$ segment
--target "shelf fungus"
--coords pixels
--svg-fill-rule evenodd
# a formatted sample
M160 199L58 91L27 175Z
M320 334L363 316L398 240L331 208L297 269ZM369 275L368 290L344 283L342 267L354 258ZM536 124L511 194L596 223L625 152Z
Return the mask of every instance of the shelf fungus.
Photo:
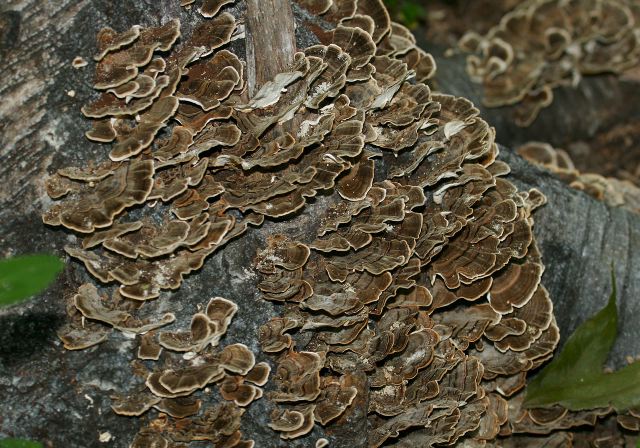
M550 359L559 339L552 303L540 279L544 268L532 231L534 210L546 202L539 190L520 191L508 180L509 166L497 160L495 133L469 100L431 92L427 83L436 66L405 27L392 22L381 0L296 0L297 6L322 19L313 45L297 50L289 66L248 96L245 64L229 42L245 37L229 0L203 0L196 5L202 16L191 36L182 36L177 19L149 29L137 25L121 33L108 28L98 34L95 85L101 96L81 110L92 123L86 138L107 145L104 161L87 167L63 168L46 180L47 192L55 202L42 218L47 225L64 227L83 237L65 248L101 285L83 284L69 302L69 323L58 332L67 349L80 350L106 341L113 329L138 335L137 360L145 383L111 397L114 413L146 419L131 447L186 447L192 441L207 441L218 447L253 447L240 431L242 416L256 399L270 402L270 426L284 441L304 437L320 425L328 433L315 432L308 445L326 446L332 432L366 419L368 446L408 447L441 445L489 446L500 436L528 437L592 423L606 411L581 412L523 409L522 392L528 373ZM264 238L246 238L245 253L264 243L255 257L255 288L275 311L263 321L254 339L232 340L226 331L243 312L243 304L216 296L184 317L187 307L173 307L162 292L180 288L185 276L200 269L211 255L265 223ZM571 57L590 73L597 62L608 61L606 49L629 43L625 30L632 22L622 2L595 0L593 20L581 31L593 36L587 41L566 29L582 16L566 12L585 2L543 2L562 22L547 26L544 16L514 14L505 24L535 21L546 59ZM536 60L523 65L505 35L489 44L479 39L475 48L489 55L492 80L513 88L487 89L518 99L554 82L555 66ZM267 221L295 222L290 234L275 234ZM624 428L638 428L634 413L618 417ZM272 362L258 362L250 347L259 347ZM509 30L525 33L522 45L534 42L524 25ZM511 81L510 75L527 78L526 86Z
M256 364L254 354L243 344L231 344L212 352L211 347L216 347L237 310L237 305L226 299L217 297L210 300L204 312L193 315L189 332L160 332L158 336L159 346L151 332L143 335L138 354L141 359L159 360L162 348L170 352L184 352L190 350L191 356L182 358L180 365L164 356L166 366L147 373L145 388L128 395L117 395L113 397L112 409L118 414L138 417L154 407L162 416L176 418L175 427L170 427L166 421L159 432L156 426L150 425L155 431L143 427L132 446L146 446L147 438L155 437L163 443L188 442L194 440L215 440L214 426L221 428L230 423L233 430L228 434L223 432L221 440L229 438L239 443L241 436L238 427L216 413L221 408L207 408L204 399L197 397L203 395L202 389L216 384L222 397L231 403L222 407L238 418L243 413L239 409L264 396L261 387L267 383L271 367L264 362ZM205 417L198 417L201 409L205 409ZM246 446L251 446L252 441L246 440ZM244 446L231 444L218 446ZM227 408L234 405L234 411ZM216 423L214 415L219 419Z
M529 161L542 166L551 171L572 187L582 191L612 207L621 207L640 214L640 188L630 181L611 177L607 177L594 173L583 173L576 169L573 162L567 152L562 149L555 148L547 143L531 141L515 149L520 155Z
M459 49L470 54L467 58L467 71L474 82L483 83L485 105L489 107L514 105L515 124L525 127L533 122L542 108L549 106L553 99L553 89L560 86L575 86L583 75L606 73L620 73L640 62L640 11L635 0L528 0L520 3L503 17L500 22L483 36L471 31L459 40Z

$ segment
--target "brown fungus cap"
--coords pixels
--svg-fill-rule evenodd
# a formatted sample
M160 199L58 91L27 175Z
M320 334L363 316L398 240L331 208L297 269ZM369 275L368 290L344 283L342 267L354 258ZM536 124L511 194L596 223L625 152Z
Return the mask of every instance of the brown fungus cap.
M320 370L323 366L324 362L324 357L322 353L308 352L298 352L290 351L284 355L279 363L274 376L277 390L270 394L270 399L276 402L314 401L320 393Z
M169 96L160 99L153 104L149 110L145 112L140 116L140 120L136 127L125 132L118 136L115 144L110 154L110 158L114 161L120 161L138 154L152 143L155 135L161 128L165 126L166 122L175 112L178 106L178 100L174 97Z
M604 202L611 207L622 207L637 213L640 209L640 189L630 181L610 177L606 177L593 173L581 173L575 167L573 162L567 152L559 148L555 148L547 143L531 141L515 149L519 154L529 161L543 166L551 171L572 187L581 190L595 198Z
M202 4L198 10L202 15L203 17L207 18L211 18L217 15L221 8L229 4L233 4L236 0L203 0Z
M202 350L209 342L212 337L212 333L217 330L217 326L211 322L205 314L201 313L197 313L192 317L190 331L186 332L164 332L159 335L159 344L169 350L181 352L185 352L189 351L198 352Z
M118 395L112 397L112 403L111 407L118 415L133 416L138 416L144 413L160 402L160 398L146 391L126 396Z
M167 398L173 398L188 395L196 390L204 387L210 383L215 382L223 378L224 374L222 368L216 363L211 363L177 369L153 373L147 378L146 385L152 393L160 397Z
M218 51L211 59L200 61L190 66L186 78L181 82L176 96L181 100L192 103L206 111L216 108L235 90L241 89L243 85L243 65L236 55L226 50Z
M60 225L79 232L90 233L99 228L109 227L117 215L130 206L143 203L151 190L154 169L151 161L137 159L128 164L115 169L111 175L97 182L91 181L85 183L77 194L65 199L60 203L56 204L43 215L43 222L55 226Z
M159 334L159 344L170 350L180 352L201 352L208 346L217 346L221 337L226 333L227 328L238 308L236 304L226 299L219 297L211 299L207 305L205 313L196 313L192 318L189 331L175 332L164 332Z
M74 298L76 308L87 318L100 321L108 324L119 330L132 333L145 333L171 323L175 320L175 315L168 313L163 316L158 320L142 319L144 320L137 319L127 312L109 307L103 304L104 298L100 297L99 293L93 284L87 283L79 287L78 293Z
M175 418L182 419L197 414L203 402L192 397L179 397L177 398L165 398L158 401L154 406L154 408Z
M67 324L58 330L57 334L64 344L65 349L70 350L82 350L99 344L105 341L108 337L111 330L105 326L88 324L84 326L72 324Z
M272 423L268 425L273 429L280 432L280 437L285 440L297 438L309 433L314 428L314 413L315 405L311 404L301 405L296 406L294 411L281 411L277 409L272 412Z
M112 29L107 27L100 30L97 36L97 46L99 53L94 58L94 60L99 61L103 59L109 52L115 51L126 45L130 44L139 38L141 29L139 25L135 25L125 32L119 33Z
M297 327L301 327L303 323L301 320L287 317L281 318L276 317L261 326L259 330L259 342L263 351L269 353L276 353L291 348L293 344L293 340L290 335L285 333L286 331Z
M102 48L106 48L99 56L99 61L96 67L96 77L94 87L98 89L106 89L118 86L134 78L138 72L138 67L142 67L150 62L155 50L165 51L169 50L180 35L180 24L178 20L173 20L160 27L144 29L138 29L139 34L133 41L132 45L120 50L122 42L126 42L128 36L115 36ZM110 32L108 29L99 39L108 40Z
M157 335L155 331L151 331L141 336L137 355L139 359L150 360L158 360L162 352L162 348L157 339Z
M220 393L225 400L232 401L238 406L245 407L255 400L259 398L262 394L260 389L250 384L245 384L243 376L231 375L227 375L221 382L219 386Z

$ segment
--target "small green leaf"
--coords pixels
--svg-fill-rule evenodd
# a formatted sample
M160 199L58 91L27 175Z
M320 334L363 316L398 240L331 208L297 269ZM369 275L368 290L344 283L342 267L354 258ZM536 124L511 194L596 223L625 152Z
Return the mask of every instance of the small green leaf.
M0 441L0 448L42 448L42 444L35 442L22 439L4 439Z
M397 21L410 28L414 28L416 27L426 20L427 13L424 7L417 0L383 0L393 20Z
M6 306L28 298L38 293L46 288L56 277L62 270L64 266L63 262L55 256L37 254L15 257L0 261L0 306Z
M402 14L404 21L405 25L410 28L414 28L418 26L420 22L424 20L426 16L426 13L423 7L417 4L411 3L406 3L402 10Z
M612 292L607 305L594 316L579 326L567 341L561 353L528 384L525 401L526 407L540 407L559 404L571 410L581 410L612 406L619 412L640 405L640 363L633 363L613 373L603 373L603 365L616 338L617 332L617 318L615 276L612 271Z

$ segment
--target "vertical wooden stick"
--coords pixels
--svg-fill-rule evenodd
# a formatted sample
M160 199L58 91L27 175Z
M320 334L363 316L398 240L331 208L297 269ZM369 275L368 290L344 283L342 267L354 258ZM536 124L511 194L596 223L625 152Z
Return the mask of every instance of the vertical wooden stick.
M292 62L296 50L295 35L295 24L290 0L246 0L247 8L246 21L246 52L248 87L251 98L264 83L274 78L276 74L285 70Z

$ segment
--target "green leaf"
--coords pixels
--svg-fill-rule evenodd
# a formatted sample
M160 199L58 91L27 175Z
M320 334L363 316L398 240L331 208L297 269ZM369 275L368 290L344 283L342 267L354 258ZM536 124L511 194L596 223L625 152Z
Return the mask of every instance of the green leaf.
M527 385L525 407L541 407L559 404L571 410L581 410L612 406L619 412L640 405L640 363L633 363L613 373L603 373L603 365L616 338L617 332L617 315L615 277L612 271L612 292L607 305L595 315L579 326L567 341L561 353Z
M6 306L28 298L44 290L56 277L62 270L64 266L63 262L56 257L48 255L30 255L15 257L0 261L0 306Z
M426 18L426 12L423 7L417 4L411 3L406 3L402 10L402 14L404 21L405 26L410 28L414 28L418 26L420 22Z
M4 439L0 441L0 448L42 448L42 444L35 442L22 439Z
M415 28L421 23L425 21L427 13L425 8L417 0L383 0L393 20L397 21L410 28Z

